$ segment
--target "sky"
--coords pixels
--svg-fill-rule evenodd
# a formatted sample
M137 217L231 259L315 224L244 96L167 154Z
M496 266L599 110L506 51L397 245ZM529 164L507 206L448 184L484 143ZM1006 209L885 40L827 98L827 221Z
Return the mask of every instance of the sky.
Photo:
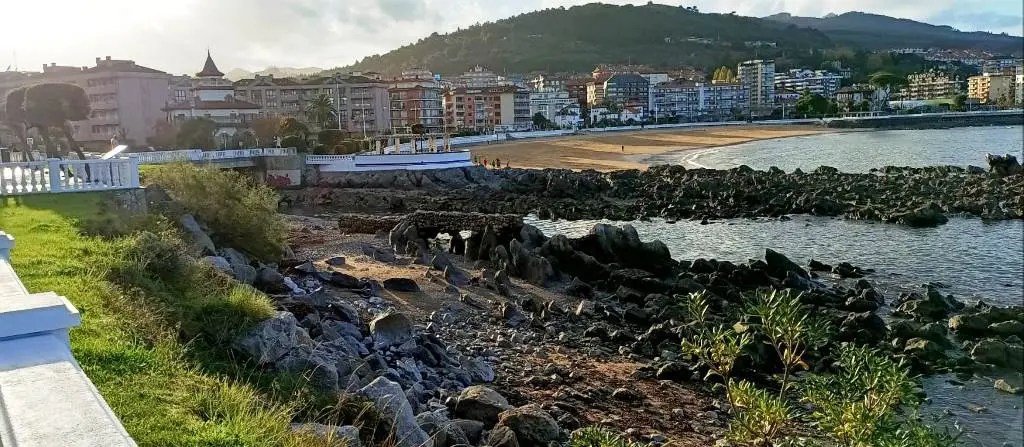
M0 72L10 64L21 70L39 71L44 64L92 66L96 57L134 60L139 64L176 74L194 73L201 68L208 48L222 72L235 68L260 70L269 66L327 68L348 65L367 55L380 54L430 35L543 8L586 4L584 0L174 0L0 0L0 17L6 18L0 26ZM735 12L740 15L761 16L782 12L803 16L819 16L856 10L952 26L965 31L979 30L1024 35L1024 6L1017 0L663 0L658 3L698 7L703 12ZM647 3L643 1L604 0L605 4Z

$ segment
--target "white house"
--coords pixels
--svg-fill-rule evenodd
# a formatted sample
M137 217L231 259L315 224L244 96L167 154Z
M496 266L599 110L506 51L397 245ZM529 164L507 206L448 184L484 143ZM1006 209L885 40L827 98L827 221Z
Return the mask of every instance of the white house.
M547 88L529 92L529 105L531 117L539 113L548 119L554 121L555 116L564 109L569 106L575 104L568 91L563 89Z
M620 121L625 122L632 120L638 123L642 122L645 117L645 107L628 107L623 109L619 116Z
M576 105L571 105L556 113L552 120L557 127L575 129L581 127L584 120L580 106Z
M609 109L605 107L595 107L590 110L590 123L596 123L604 119L616 119L620 116L609 111Z

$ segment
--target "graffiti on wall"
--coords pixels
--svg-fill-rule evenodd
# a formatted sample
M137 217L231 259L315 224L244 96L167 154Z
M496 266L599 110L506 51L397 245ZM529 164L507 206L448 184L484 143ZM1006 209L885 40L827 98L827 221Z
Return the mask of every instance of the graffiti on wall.
M266 184L275 187L282 187L301 186L301 170L268 170L265 179Z

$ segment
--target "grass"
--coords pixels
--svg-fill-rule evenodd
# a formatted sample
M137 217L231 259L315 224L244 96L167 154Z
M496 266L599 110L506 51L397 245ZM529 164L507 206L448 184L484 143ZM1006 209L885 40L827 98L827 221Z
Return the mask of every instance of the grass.
M193 263L184 263L178 271L158 271L172 264L162 264L155 246L173 249L173 235L153 233L103 237L86 235L86 226L110 222L110 215L100 216L105 196L101 193L42 195L0 200L0 229L16 238L11 263L30 292L54 291L68 298L82 313L82 326L71 331L73 354L135 440L142 446L317 446L340 445L338 441L318 439L308 434L290 432L288 426L298 413L309 412L313 398L303 391L301 378L278 377L255 370L232 358L226 342L229 336L273 311L266 297L247 287L238 286Z

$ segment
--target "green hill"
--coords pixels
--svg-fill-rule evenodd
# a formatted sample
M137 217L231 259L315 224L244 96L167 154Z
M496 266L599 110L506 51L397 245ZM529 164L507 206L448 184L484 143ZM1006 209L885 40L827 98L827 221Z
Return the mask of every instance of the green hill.
M860 12L849 12L838 15L829 15L822 18L793 16L785 13L765 17L765 19L791 25L816 29L821 31L838 44L846 44L869 49L910 48L941 48L980 49L1002 54L1020 54L1024 45L1024 37L984 32L962 32L948 26L933 25L916 21Z
M683 7L649 4L643 6L594 4L538 11L475 26L444 35L435 34L385 54L367 57L347 69L380 72L390 75L411 67L423 67L446 74L460 73L477 64L483 65L493 70L523 73L534 71L590 71L598 63L634 63L663 67L686 66L710 67L735 64L739 60L755 57L777 58L782 65L787 60L799 61L815 49L834 47L832 41L822 32L761 19L727 14L707 14ZM752 47L746 43L756 41L773 42L777 47Z

